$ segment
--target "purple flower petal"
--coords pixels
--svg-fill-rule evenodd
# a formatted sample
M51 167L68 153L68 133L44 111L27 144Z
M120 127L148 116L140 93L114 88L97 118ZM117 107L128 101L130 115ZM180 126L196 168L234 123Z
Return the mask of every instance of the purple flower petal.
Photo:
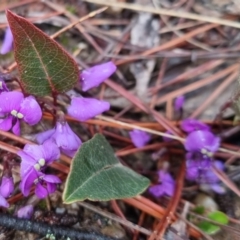
M150 134L147 133L143 131L136 129L133 130L129 132L129 133L131 140L133 143L135 147L139 148L144 146L149 142L151 138Z
M216 152L218 150L220 143L220 138L217 137L212 134L211 132L207 131L198 130L198 131L191 132L187 137L184 146L185 144L185 149L188 151L198 151L204 153L201 151L206 150L212 153Z
M58 177L54 175L48 175L50 174L46 175L43 175L43 180L50 183L61 183L61 181Z
M207 125L203 123L202 122L195 119L186 119L181 122L181 126L182 130L188 133L190 133L197 130L201 130L210 131L210 127Z
M158 178L159 184L156 185L149 188L150 194L151 192L154 196L159 197L165 194L169 196L173 196L174 191L175 187L175 182L171 175L169 173L162 170L161 169L158 173L159 179Z
M49 139L51 138L55 131L55 127L54 129L52 129L39 133L35 135L35 140L40 144L44 144L42 143Z
M3 176L0 188L0 193L4 198L8 198L13 192L14 188L14 184L13 179L12 177L7 177Z
M30 219L33 214L33 206L31 205L27 205L21 208L17 211L17 217L19 218Z
M9 116L3 119L0 118L0 129L4 131L9 131L12 127L12 123L13 117L11 116Z
M32 168L31 168L22 179L21 183L20 184L20 188L22 192L22 193L24 196L28 196L30 192L31 187L35 180L38 179L38 175L36 171Z
M13 91L11 92L2 92L0 95L0 113L6 114L7 113L11 113L12 110L16 110L18 113L20 106L20 105L24 98L22 93L21 92Z
M30 144L26 144L23 149L24 152L32 158L35 162L36 163L39 159L44 158L44 150L42 145ZM25 159L28 161L29 161L29 158ZM22 158L22 161L26 160ZM25 157L25 155L22 156Z
M9 206L9 204L4 197L0 195L0 206L5 207L3 208L8 208Z
M12 129L12 131L15 135L19 136L20 134L20 123L18 119L16 119L16 121Z
M159 185L152 186L149 188L149 192L156 197L160 197L164 195L165 192L162 186L158 184Z
M9 52L13 49L13 37L10 27L6 27L8 28L6 29L4 38L2 46L0 52L0 54L5 54Z
M107 62L90 68L82 71L81 76L82 89L84 92L89 90L90 89L99 85L105 80L111 76L116 70L116 67L113 62Z
M47 197L48 195L49 194L47 189L40 183L39 182L36 186L35 193L39 199L42 199Z
M81 121L85 121L98 115L110 109L110 105L109 103L105 101L101 101L93 98L82 98L73 97L71 103L71 104L68 108L68 114L73 117Z
M177 112L178 111L182 109L184 104L185 98L182 94L181 96L178 96L175 100L174 104L174 108Z
M35 99L34 97L30 96L28 97L26 97L21 103L20 107L19 112L23 114L23 120L31 126L36 124L41 120L42 116L42 111L38 103Z
M227 192L226 191L224 187L219 184L215 183L216 184L210 184L211 189L215 192L219 194L223 194Z
M55 133L53 134L52 139L53 137L58 147L60 147L63 152L68 153L72 152L76 152L81 145L82 143L79 137L74 133L70 127L67 122L62 123L57 121Z
M42 146L43 148L43 157L45 160L47 164L49 164L56 160L60 157L60 151L57 145L52 140L48 140L44 142Z
M58 186L54 183L49 183L48 181L47 186L47 190L49 194L54 193L56 191L57 187Z

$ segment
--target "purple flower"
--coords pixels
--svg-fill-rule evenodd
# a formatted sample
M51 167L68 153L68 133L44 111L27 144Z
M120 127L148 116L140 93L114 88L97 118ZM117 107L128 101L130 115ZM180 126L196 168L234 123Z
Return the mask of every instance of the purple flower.
M0 52L0 54L5 54L11 51L13 47L13 37L10 27L8 27L5 32L5 34L2 46Z
M41 145L27 144L26 144L23 149L23 150L18 151L18 156L20 156L22 160L21 163L20 169L20 173L22 178L31 177L28 173L30 172L34 174L32 170L39 172L45 169L47 165L51 163L55 160L59 158L60 154L60 152L57 146L53 141L50 140L46 141Z
M27 205L21 208L17 211L17 217L19 218L30 219L33 213L33 206L31 205Z
M71 103L71 104L68 108L68 114L73 117L81 121L85 121L98 115L110 109L110 105L109 103L105 101L101 101L93 98L87 98L79 97L81 98L73 97Z
M2 197L7 198L11 195L14 189L14 184L13 179L14 178L10 177L3 176L2 179L0 187L0 193Z
M164 195L173 196L175 186L175 182L171 175L169 173L162 170L158 171L158 173L159 178L158 180L159 184L156 185L149 188L149 192L156 197L160 197Z
M112 61L109 62L94 66L88 69L82 71L81 76L82 89L84 92L89 90L90 89L99 85L105 80L109 77L116 71L116 67Z
M188 133L190 133L194 131L199 130L210 131L210 127L207 125L203 123L202 122L195 119L186 119L181 122L181 126L182 130Z
M53 175L47 175L41 172L39 172L35 170L32 168L21 181L20 188L24 196L28 196L30 192L31 187L34 183L35 187L35 194L41 199L46 197L50 194L56 191L57 184L60 183L61 183L61 181L57 176Z
M38 143L42 144L44 142L48 139L50 139L54 140L57 145L63 153L71 157L73 157L73 156L81 145L82 143L80 139L71 129L67 122L57 122L56 126L54 129L48 130L39 134L36 135L36 139Z
M149 142L151 138L150 134L147 133L143 131L136 129L133 130L129 132L129 133L131 140L133 143L135 147L139 148L144 146Z
M218 150L220 143L220 138L214 135L209 131L203 130L200 130L192 132L187 136L184 146L185 144L185 149L190 152L199 152L209 157L212 157L213 153L214 153Z
M178 96L175 100L174 104L174 108L176 111L180 111L183 107L185 99L186 98L182 95L180 96Z
M42 116L42 112L40 107L34 97L30 96L25 98L21 92L12 91L14 92L2 92L0 95L0 129L4 131L8 131L12 128L13 133L17 135L20 135L20 120L22 120L32 126L33 125L37 124L40 120Z
M200 184L208 185L212 190L220 194L225 192L224 188L219 184L219 180L218 178L213 172L211 168L211 164L210 167L207 163L206 167L203 166L203 162L197 161L187 160L186 163L186 179L194 181ZM217 160L213 162L214 166L220 170L224 170L224 166L222 162Z

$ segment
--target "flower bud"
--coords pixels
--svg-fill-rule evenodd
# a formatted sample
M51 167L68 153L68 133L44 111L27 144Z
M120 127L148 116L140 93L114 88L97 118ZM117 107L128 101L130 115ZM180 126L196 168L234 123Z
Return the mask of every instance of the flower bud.
M4 198L8 198L12 193L14 189L14 185L13 178L11 177L7 177L3 176L0 188L0 193Z
M33 213L33 206L31 205L27 205L21 208L17 211L17 217L20 218L30 219Z
M113 62L110 61L99 65L94 66L88 69L82 71L81 76L82 89L84 92L94 87L96 87L109 77L116 71L116 67Z

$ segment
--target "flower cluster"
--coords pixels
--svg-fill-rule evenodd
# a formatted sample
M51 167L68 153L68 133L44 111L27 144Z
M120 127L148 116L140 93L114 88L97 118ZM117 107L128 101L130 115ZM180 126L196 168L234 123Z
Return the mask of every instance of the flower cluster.
M42 145L26 144L22 150L17 153L21 158L21 163L20 170L21 180L20 188L24 196L28 196L30 192L32 184L36 185L35 186L35 194L40 198L45 198L48 194L53 193L56 189L56 185L62 181L54 175L49 175L45 174L45 168L55 160L59 158L60 152L58 146L51 140L47 140Z
M223 164L219 161L213 161L213 156L215 152L219 149L220 143L220 138L215 136L207 125L197 120L193 119L185 119L181 124L182 129L188 134L184 146L187 151L186 156L186 167L187 165L186 178L189 180L195 181L200 184L208 184L211 188L213 190L218 193L224 193L223 189L218 183L219 181L212 171L211 168L213 164L219 169L223 169Z

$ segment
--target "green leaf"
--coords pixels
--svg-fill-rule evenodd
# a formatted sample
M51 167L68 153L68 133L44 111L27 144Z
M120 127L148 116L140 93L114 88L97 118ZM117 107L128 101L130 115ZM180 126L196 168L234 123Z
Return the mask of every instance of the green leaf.
M198 214L202 214L201 215L203 214L205 210L204 206L198 206L192 210L194 211L194 212Z
M207 234L210 235L212 235L216 233L220 230L220 227L211 223L206 221L201 221L203 222L200 222L197 226L203 231Z
M220 229L220 227L211 223L207 221L203 221L198 224L198 227L206 233L210 235L217 233ZM210 219L221 224L225 224L224 225L228 224L229 218L228 220L227 214L226 216L223 212L217 211L215 211L210 213L206 216Z
M20 81L25 92L35 95L42 96L49 95L53 93L62 93L72 89L79 79L79 71L77 65L69 54L57 43L27 20L15 14L8 10L6 13L7 17L14 39L14 52L20 76Z
M229 220L227 215L220 211L215 211L210 213L206 216L210 219L221 224L225 224L224 225L228 224Z
M70 173L69 173L63 195L63 201L68 204L73 202L80 201L87 199L95 201L106 201L116 199L128 198L141 194L149 185L149 180L133 171L129 168L122 165L115 156L112 148L105 138L105 137L100 134L96 134L92 139L82 145L76 154L71 165Z

